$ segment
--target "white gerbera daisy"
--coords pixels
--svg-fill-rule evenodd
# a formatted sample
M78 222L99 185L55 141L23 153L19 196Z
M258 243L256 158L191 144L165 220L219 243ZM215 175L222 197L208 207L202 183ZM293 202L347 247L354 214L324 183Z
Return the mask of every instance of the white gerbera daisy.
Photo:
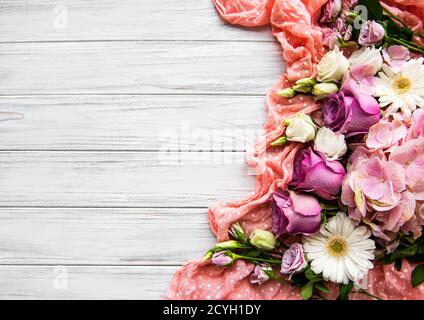
M370 260L374 259L375 242L369 238L372 232L364 226L356 227L351 219L343 212L339 212L336 216L330 219L326 224L321 226L319 233L309 236L303 237L303 247L311 266L312 271L317 274L322 273L325 280L337 283L348 284L350 280L355 282L363 278L373 266Z
M409 118L412 112L418 107L424 107L424 71L423 58L411 59L403 64L399 72L395 72L392 68L387 65L383 65L382 69L375 81L375 96L379 97L379 102L382 108L387 107L386 114L392 114L396 112L400 109L407 118Z

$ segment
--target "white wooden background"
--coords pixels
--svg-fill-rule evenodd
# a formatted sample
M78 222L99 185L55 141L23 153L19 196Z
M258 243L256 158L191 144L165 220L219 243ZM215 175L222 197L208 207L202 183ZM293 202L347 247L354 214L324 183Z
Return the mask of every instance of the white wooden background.
M49 299L65 298L70 299L161 299L172 275L182 263L200 256L214 241L207 222L207 207L215 202L244 196L253 190L254 181L243 161L246 133L259 129L264 121L264 95L283 70L280 47L272 38L269 27L248 30L227 25L217 15L210 0L0 0L0 298ZM200 132L231 143L220 144L182 135L187 125L193 135Z

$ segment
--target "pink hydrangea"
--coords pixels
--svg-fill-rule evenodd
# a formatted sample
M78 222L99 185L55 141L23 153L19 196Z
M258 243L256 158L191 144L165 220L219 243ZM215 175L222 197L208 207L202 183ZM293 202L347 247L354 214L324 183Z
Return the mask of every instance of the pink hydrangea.
M408 133L408 129L405 124L401 121L397 119L390 121L385 119L380 121L376 124L371 127L366 140L366 144L368 148L373 149L377 149L386 150L394 146L398 145L401 141L405 139Z

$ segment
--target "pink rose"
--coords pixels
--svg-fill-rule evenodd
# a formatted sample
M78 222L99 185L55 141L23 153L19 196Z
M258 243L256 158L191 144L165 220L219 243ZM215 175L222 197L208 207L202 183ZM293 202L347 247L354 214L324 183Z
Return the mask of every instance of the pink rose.
M308 147L299 151L296 155L294 163L294 168L292 180L289 185L291 187L296 190L315 194L321 198L329 200L336 199L341 187L342 182L345 175L345 170L341 162L328 160L326 156L310 147Z
M408 132L407 128L402 121L396 119L392 121L382 120L376 124L371 127L366 140L366 144L368 148L373 149L380 149L384 150L388 149L393 146L398 145L402 140L406 138Z
M281 273L290 275L290 277L295 273L302 271L308 264L305 257L302 245L298 243L293 243L284 253L283 255L281 269Z
M276 236L289 233L294 233L311 234L316 232L319 230L321 219L321 208L319 203L315 197L307 194L298 194L293 191L285 191L281 192L273 192L273 208L272 212L273 226L273 231Z
M380 24L374 21L370 20L368 20L362 25L359 36L358 41L359 44L363 46L367 46L379 44L383 39L385 35L385 31L384 27Z
M341 0L329 0L323 8L320 19L321 24L322 23L326 23L335 21L335 20L340 13L342 8L342 5L343 1Z

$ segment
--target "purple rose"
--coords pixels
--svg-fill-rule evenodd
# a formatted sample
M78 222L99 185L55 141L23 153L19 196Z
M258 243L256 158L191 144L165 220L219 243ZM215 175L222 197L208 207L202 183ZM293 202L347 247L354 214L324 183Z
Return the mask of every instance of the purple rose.
M227 251L221 251L213 254L212 259L212 263L217 266L228 266L232 264L233 262L233 260L231 252Z
M315 150L311 147L300 149L296 155L294 162L294 170L292 180L289 185L291 187L296 190L315 194L324 199L331 200L335 199L341 188L342 182L345 175L345 170L341 162L328 160L325 155Z
M348 137L367 133L371 127L379 121L381 117L379 104L375 98L360 92L358 85L351 79L347 79L343 84L339 92L327 97L322 105L322 110L325 124L330 129L335 132L344 134Z
M270 275L274 272L273 271L272 267L267 264L261 264L255 266L254 270L250 276L249 280L251 284L261 285L271 279Z
M273 232L278 236L288 233L292 234L294 233L311 234L315 233L319 230L321 219L321 208L319 203L315 197L305 194L298 194L293 191L285 191L281 192L274 192L273 195L272 218L273 222Z
M379 44L383 39L385 35L385 31L384 27L380 24L374 21L370 20L368 20L362 25L359 36L358 41L359 44L363 46L367 46Z
M321 23L325 23L332 22L337 18L340 13L342 9L342 0L329 0L323 8L323 10L321 14L320 21Z
M284 252L282 260L281 271L282 274L289 274L290 276L297 272L302 271L308 264L305 257L302 245L298 243L294 243Z

